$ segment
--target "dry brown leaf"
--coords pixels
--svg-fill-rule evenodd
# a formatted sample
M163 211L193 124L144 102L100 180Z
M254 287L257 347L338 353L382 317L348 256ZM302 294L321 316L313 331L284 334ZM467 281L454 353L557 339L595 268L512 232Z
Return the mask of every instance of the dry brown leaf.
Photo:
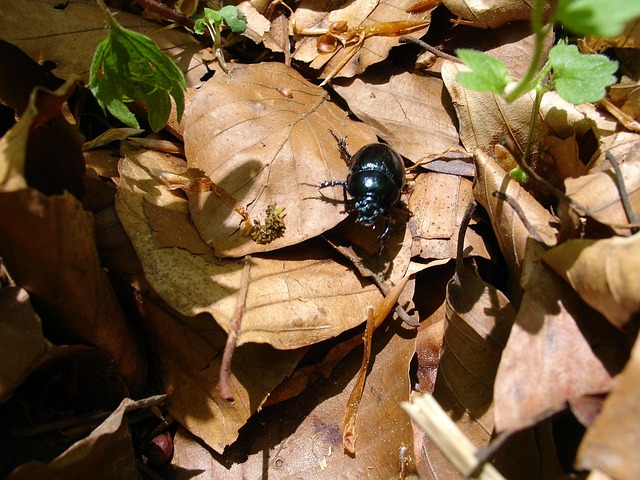
M612 387L612 376L620 371L627 358L626 339L617 330L595 311L586 306L567 284L539 261L531 269L531 274L509 340L503 352L495 383L495 407L496 427L499 431L519 429L536 423L541 417L550 415L565 408L568 400L585 395L606 392Z
M100 41L107 35L105 14L94 0L75 0L66 4L56 0L46 0L35 2L14 2L10 0L0 0L0 15L3 21L3 40L13 43L42 65L45 60L53 61L57 67L52 72L63 79L73 75L80 75L87 84L89 77L89 69L96 49ZM201 84L201 79L207 72L207 68L200 58L199 51L202 47L190 34L174 29L170 30L162 29L161 25L143 19L138 15L134 15L124 12L118 12L117 21L124 27L148 36L154 40L163 51L171 56L185 74L188 86L195 86ZM54 8L59 5L65 5L65 8Z
M569 240L545 253L543 259L553 270L566 280L587 304L600 312L617 328L624 329L640 313L640 297L638 289L640 282L640 232L630 237L621 238L617 237L599 240Z
M616 384L604 403L602 411L587 431L578 451L576 465L578 469L599 470L618 480L633 480L640 477L640 459L637 454L637 440L640 436L639 424L640 412L640 391L638 379L640 375L640 342L636 341L631 358L622 372L616 379Z
M525 0L479 0L471 2L467 0L443 0L443 4L452 12L470 25L481 28L495 28L515 20L529 20L532 15L532 2ZM549 10L549 5L545 4L545 10Z
M127 419L125 414L130 411L157 405L164 400L165 395L160 395L136 401L126 398L110 416L87 437L77 442L62 454L47 464L33 462L20 466L7 478L11 480L69 480L87 478L122 479L126 480L141 479L135 464L135 457Z
M435 77L418 75L385 64L368 69L365 73L350 81L336 81L333 86L337 93L343 97L355 115L373 129L377 136L383 139L403 156L414 162L429 154L440 153L452 148L459 147L459 139L456 127L452 120L453 110L448 111L443 102L443 81Z
M629 223L627 216L622 203L613 170L585 175L577 178L568 178L565 182L566 194L575 202L582 207L588 209L588 216L604 224L612 224L623 225ZM629 157L625 162L625 154L617 158L619 162L624 161L620 166L620 168L630 204L634 212L640 212L640 156L632 150L627 150ZM629 235L629 228L614 227L614 231L621 235Z
M304 0L296 9L290 23L295 26L296 31L307 29L326 29L336 22L345 22L349 30L361 28L375 28L376 24L401 21L415 22L416 27L410 34L420 37L426 33L430 15L426 12L419 15L408 13L407 9L414 5L416 0L356 0L345 4L340 8L334 8L324 0ZM366 39L363 46L347 64L338 72L337 77L352 77L363 72L368 66L383 61L388 55L391 48L399 44L398 38L402 33L391 36L376 35ZM353 44L339 48L333 53L319 53L317 43L318 36L303 36L297 42L293 55L294 59L308 63L312 69L322 69L319 78L325 78L354 48Z
M493 384L503 348L506 343L516 313L508 299L498 290L483 281L468 268L463 268L459 275L449 282L447 289L447 317L438 373L433 394L443 408L476 447L486 447L494 433ZM507 478L556 478L561 471L557 463L550 427L546 425L520 434L502 447L491 462ZM425 437L422 449L421 471L423 478L457 478L455 471L431 439Z
M611 48L621 48L636 49L640 47L640 19L636 19L627 24L624 31L619 35L615 37L603 38L596 35L588 35L578 42L579 47L583 52L592 53L599 53Z
M610 87L609 90L609 97L612 103L618 106L622 112L630 116L636 121L640 121L640 81L632 79L626 76L623 76L619 83ZM638 25L640 26L640 21L638 21ZM640 28L638 30L640 33Z
M418 176L409 203L409 209L413 214L416 226L415 234L419 239L421 257L431 259L456 258L459 227L467 205L473 198L471 181L462 177L432 172ZM471 248L470 255L477 255L486 258L490 257L483 240L475 231L469 229L465 236L465 249Z
M255 218L260 218L271 203L285 209L286 232L284 236L266 245L258 245L238 232L241 217L211 192L189 194L191 215L201 237L215 249L216 255L223 257L236 256L272 250L299 243L322 233L344 219L341 188L329 188L320 193L315 186L326 180L345 180L348 169L330 129L340 137L348 136L348 146L353 153L366 144L375 142L376 138L369 128L348 118L345 113L330 102L324 90L308 82L293 68L278 63L262 63L234 68L229 76L216 76L195 95L185 115L185 150L189 166L201 169L216 184L227 192ZM277 89L285 89L292 94L292 99L284 95Z
M307 243L299 248L279 252L267 258L255 256L251 261L251 276L245 313L237 345L252 342L268 343L277 348L290 349L308 345L334 336L362 322L368 305L376 305L382 297L374 286L363 286L362 281L348 269L332 260L329 252L317 243ZM155 152L128 151L120 167L120 190L116 202L117 212L144 266L146 276L154 290L175 309L186 316L191 316L204 312L212 314L216 322L227 331L235 308L237 290L240 286L242 265L234 261L217 262L212 259L206 243L200 242L197 249L188 243L176 245L161 245L158 233L153 231L146 213L152 211L144 205L150 203L171 211L175 222L169 222L170 228L185 239L197 239L197 234L189 219L187 202L176 196L148 172L170 170L173 166L166 155ZM189 245L195 252L185 249L183 245Z
M3 367L0 371L0 404L4 402L12 393L15 388L37 367L51 349L51 344L44 338L40 319L30 303L28 293L23 289L16 287L5 287L0 289L0 311L2 315L0 319L0 363Z
M413 439L409 418L399 407L400 402L408 399L410 390L409 365L415 349L415 331L395 322L383 324L374 336L374 357L359 412L357 455L353 457L343 453L341 427L346 401L355 381L355 376L362 357L362 349L356 349L347 356L329 379L320 379L296 398L262 410L243 429L237 442L226 449L223 456L213 455L181 432L176 436L175 449L172 465L180 471L202 471L203 478L223 478L231 480L245 478L303 478L308 479L353 478L395 478L399 476L401 451L408 463L406 467L409 473L414 470Z
M459 128L461 141L467 150L472 151L478 148L489 151L505 136L512 137L521 152L523 152L529 133L534 94L530 92L509 105L503 98L489 92L477 92L466 89L457 82L456 75L467 68L462 65L447 61L442 65L442 78L452 98L460 124ZM561 99L556 92L548 92L543 96L534 136L534 153L540 149L538 144L550 135L565 138L575 135L579 137L592 131L601 142L605 137L614 133L616 129L616 122L600 113L590 104L575 106Z
M71 79L54 93L40 89L36 90L23 116L0 141L0 230L4 231L0 238L0 254L16 282L25 288L39 305L41 314L46 315L51 322L49 328L67 341L80 341L101 348L114 359L122 376L134 391L140 389L146 378L146 362L140 343L123 313L98 258L91 221L80 202L69 193L47 196L32 188L27 188L24 176L25 164L33 168L31 143L40 143L39 149L44 152L49 144L43 141L47 131L56 132L52 125L61 124L64 131L74 130L61 118L60 109L75 87ZM45 170L60 180L60 185L75 185L74 172L67 172L56 161ZM82 161L79 142L68 141L66 150L59 148L55 153L68 159L75 159L75 154ZM51 149L59 147L55 142Z
M240 429L261 406L272 390L290 374L304 354L306 349L277 351L268 345L251 344L236 348L231 366L230 384L234 401L230 402L221 396L218 385L222 356L227 334L213 322L208 315L200 315L190 318L186 318L171 311L151 296L143 301L146 315L144 324L149 342L155 353L160 370L161 381L164 391L171 394L167 400L167 407L172 416L193 434L199 437L213 450L220 453L237 439Z
M519 279L521 286L527 283L527 272L523 272L523 266L527 244L527 239L530 233L514 210L505 202L493 196L493 191L499 191L508 195L517 202L536 231L547 244L551 245L555 243L556 231L553 225L556 223L555 218L487 155L478 149L475 156L477 176L474 186L474 197L487 211L490 218L503 255L513 275L513 280Z

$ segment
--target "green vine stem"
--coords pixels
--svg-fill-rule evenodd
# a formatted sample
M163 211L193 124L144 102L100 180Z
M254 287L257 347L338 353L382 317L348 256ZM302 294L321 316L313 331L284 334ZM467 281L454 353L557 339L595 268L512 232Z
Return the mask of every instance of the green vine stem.
M534 51L528 70L525 74L509 93L504 98L509 104L519 98L526 93L531 90L532 81L537 77L537 71L542 55L545 38L551 28L551 24L544 27L543 22L544 0L536 0L531 23L535 34Z

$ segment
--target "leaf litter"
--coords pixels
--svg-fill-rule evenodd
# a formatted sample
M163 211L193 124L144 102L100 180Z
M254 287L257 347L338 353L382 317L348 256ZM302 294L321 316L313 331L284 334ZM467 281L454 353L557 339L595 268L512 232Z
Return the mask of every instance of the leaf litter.
M438 58L418 72L402 56L414 46L401 46L400 36L409 33L447 46L484 48L505 61L510 76L522 76L533 41L515 20L530 18L531 6L516 2L466 4L427 2L358 0L335 10L310 0L293 6L238 2L250 21L247 36L285 54L284 63L262 50L268 61L234 62L250 52L229 44L230 76L219 71L197 91L187 91L185 120L166 129L184 141L185 162L180 143L162 144L169 137L108 143L85 155L88 183L78 182L78 127L66 107L66 95L30 109L1 141L3 237L0 247L4 268L0 273L8 304L23 307L32 327L10 333L28 350L2 377L2 397L20 399L42 380L42 364L62 375L75 361L84 367L68 378L67 393L86 386L88 368L111 380L103 386L111 410L131 393L142 398L147 356L153 369L148 385L169 395L140 404L155 416L129 428L123 420L128 400L114 414L114 428L99 427L73 447L39 456L47 464L28 464L9 478L48 471L82 448L90 465L104 463L104 450L82 445L113 445L113 471L136 478L154 469L172 478L253 476L323 478L341 476L448 478L459 474L429 437L415 430L399 405L414 390L431 393L475 447L476 469L487 459L507 478L551 478L568 472L568 465L605 472L613 478L635 478L638 468L633 449L620 445L619 438L637 434L634 390L638 297L635 285L637 188L637 113L627 78L611 88L611 103L570 105L553 93L544 94L531 162L535 175L524 188L504 173L516 164L528 136L532 94L509 105L493 94L470 92L455 80L459 65ZM385 254L373 258L377 231L358 226L343 211L341 187L318 192L320 182L345 179L349 169L331 132L346 138L350 151L381 138L414 164L403 199L411 212L394 212L395 224ZM7 38L38 60L53 59L59 76L85 75L105 22L92 2L74 1L65 6L50 2L12 7L0 2ZM124 24L153 34L187 72L187 86L199 86L206 71L199 41L181 31L166 32L136 15L118 13ZM400 309L374 333L369 369L359 348L368 308L381 305L383 295L409 271L413 276L400 296ZM167 429L175 442L174 457L166 466L135 465L132 444L150 441L157 428ZM54 119L60 132L50 150L68 147L70 163L37 163L33 148L42 133L43 119ZM352 430L344 429L345 412L359 366L368 371ZM636 47L632 23L619 39L586 38L579 48ZM85 421L77 400L51 412L66 421ZM565 418L583 422L585 437L572 437L561 429ZM57 30L36 30L26 16L49 18L53 11ZM578 454L557 452L554 441L581 442ZM467 230L462 217L472 196L480 204ZM77 331L68 309L78 305L86 329ZM474 159L476 172L453 165L464 155ZM66 478L82 477L84 465L68 464ZM343 453L344 435L355 440L355 457ZM419 332L402 325L400 318L420 318ZM481 42L470 24L493 29ZM129 321L134 319L146 343L143 351ZM5 419L16 402L4 400L0 413ZM257 244L246 233L253 227L262 229ZM612 170L615 158L619 162L623 189ZM228 342L237 347L232 358L224 353ZM454 18L456 28L433 23ZM61 313L46 306L53 300L61 303ZM71 361L48 363L51 354ZM458 257L456 272L444 263ZM3 358L11 357L11 345L4 344ZM74 343L95 343L90 352ZM38 312L27 314L29 298ZM32 323L42 318L42 334ZM618 57L625 72L630 60ZM113 154L122 158L116 172ZM109 277L96 261L98 252Z

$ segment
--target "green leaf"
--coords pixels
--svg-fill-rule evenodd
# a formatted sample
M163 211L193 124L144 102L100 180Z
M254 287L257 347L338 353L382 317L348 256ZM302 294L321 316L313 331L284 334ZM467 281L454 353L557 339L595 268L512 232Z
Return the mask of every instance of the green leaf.
M197 34L200 35L204 34L205 28L205 23L204 18L199 18L195 20L193 31Z
M139 128L138 123L133 115L124 104L134 100L142 100L146 102L150 125L154 131L159 131L165 125L171 110L170 95L175 99L178 121L180 121L184 108L184 90L186 86L184 76L175 63L148 37L121 27L109 12L109 35L98 45L90 70L90 83L92 92L103 109L107 110L114 116L130 127Z
M575 45L558 44L552 48L549 54L549 59L553 72L553 85L560 96L571 103L576 104L587 102L597 102L605 96L607 86L614 84L617 80L614 74L617 70L619 64L602 55L580 53Z
M508 74L505 65L499 60L489 55L479 51L467 49L457 49L456 54L462 61L467 66L473 70L470 72L460 72L456 79L465 87L479 92L488 91L499 94L503 94L505 86L513 79Z
M561 22L566 28L579 35L595 34L605 37L613 37L621 34L628 22L640 16L640 1L634 0L559 0L556 8L555 19Z
M217 11L209 8L204 7L204 19L206 23L219 25L222 23L223 19L222 15Z
M234 33L241 33L245 31L247 27L247 18L244 13L235 7L230 5L226 6L219 10L220 15L223 17L226 24Z

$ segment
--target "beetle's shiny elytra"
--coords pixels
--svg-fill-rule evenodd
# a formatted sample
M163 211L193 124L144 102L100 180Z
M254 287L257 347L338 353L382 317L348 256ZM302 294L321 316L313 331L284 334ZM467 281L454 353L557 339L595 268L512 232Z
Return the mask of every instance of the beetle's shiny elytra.
M389 235L393 221L390 210L399 203L402 189L405 183L405 172L404 163L401 156L387 145L379 143L370 144L363 147L352 156L347 151L345 138L340 139L332 132L338 143L339 147L349 160L350 172L345 181L325 181L320 184L319 189L339 185L343 187L346 211L357 215L356 221L366 226L372 226L378 217L384 218L386 222L384 231L380 238L380 249L382 250L384 243ZM347 199L347 192L351 199Z

